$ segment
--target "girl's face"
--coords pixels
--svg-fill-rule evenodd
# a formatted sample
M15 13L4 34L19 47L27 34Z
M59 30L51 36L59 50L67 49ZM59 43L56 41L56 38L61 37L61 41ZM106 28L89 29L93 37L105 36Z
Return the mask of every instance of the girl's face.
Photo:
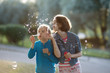
M41 27L38 31L38 38L39 40L46 39L47 39L50 33L48 31L46 27Z
M54 31L58 31L58 25L56 24L58 24L55 19L53 22L53 29Z

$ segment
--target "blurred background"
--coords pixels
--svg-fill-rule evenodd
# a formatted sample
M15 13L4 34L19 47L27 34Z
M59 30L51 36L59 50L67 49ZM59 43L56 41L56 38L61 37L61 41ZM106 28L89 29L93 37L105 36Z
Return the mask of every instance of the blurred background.
M110 61L110 0L0 0L0 73L34 73L35 71L35 58L31 60L28 59L27 56L28 51L31 45L31 43L29 39L29 36L33 34L37 34L37 27L43 23L49 24L52 29L52 24L51 24L53 17L57 14L62 14L68 17L72 23L72 27L71 31L75 33L79 36L82 46L82 51L83 55L80 59L79 57L81 63L82 69L82 73L110 73L110 65L109 67ZM57 73L58 73L58 68L55 69L57 69ZM37 41L37 36L36 39Z

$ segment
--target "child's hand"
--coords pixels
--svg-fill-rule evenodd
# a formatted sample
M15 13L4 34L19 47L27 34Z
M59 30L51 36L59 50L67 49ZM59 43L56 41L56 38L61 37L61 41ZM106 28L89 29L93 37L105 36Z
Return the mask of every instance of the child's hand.
M50 55L50 53L48 49L49 48L44 48L43 51L43 53L48 53L46 54Z
M69 51L68 53L64 55L66 59L69 58L71 58L71 53Z
M32 34L30 37L30 41L34 44L35 42L35 38Z
M50 33L48 36L48 39L52 40L53 39L54 39L52 35Z

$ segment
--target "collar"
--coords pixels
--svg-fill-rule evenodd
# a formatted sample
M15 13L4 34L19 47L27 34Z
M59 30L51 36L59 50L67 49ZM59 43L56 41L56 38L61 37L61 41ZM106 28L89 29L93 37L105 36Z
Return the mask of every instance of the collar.
M60 40L63 41L63 40L59 34L58 33L57 31L56 36L56 40ZM70 38L69 33L68 31L67 33L67 42L68 42Z
M46 44L51 40L48 40L48 41L43 44L41 41L40 40L41 44L45 45Z

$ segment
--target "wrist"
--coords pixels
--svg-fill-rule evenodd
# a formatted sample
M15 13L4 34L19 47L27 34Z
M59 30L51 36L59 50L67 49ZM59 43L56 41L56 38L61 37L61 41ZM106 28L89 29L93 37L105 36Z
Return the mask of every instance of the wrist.
M52 42L54 39L52 36L51 38Z
M74 54L71 54L71 58L74 58Z
M50 55L50 52L46 53L49 55Z
M31 46L31 50L32 49L35 47Z
M32 43L32 46L34 46L34 43Z
M32 42L31 48L33 49L34 48L34 44Z

